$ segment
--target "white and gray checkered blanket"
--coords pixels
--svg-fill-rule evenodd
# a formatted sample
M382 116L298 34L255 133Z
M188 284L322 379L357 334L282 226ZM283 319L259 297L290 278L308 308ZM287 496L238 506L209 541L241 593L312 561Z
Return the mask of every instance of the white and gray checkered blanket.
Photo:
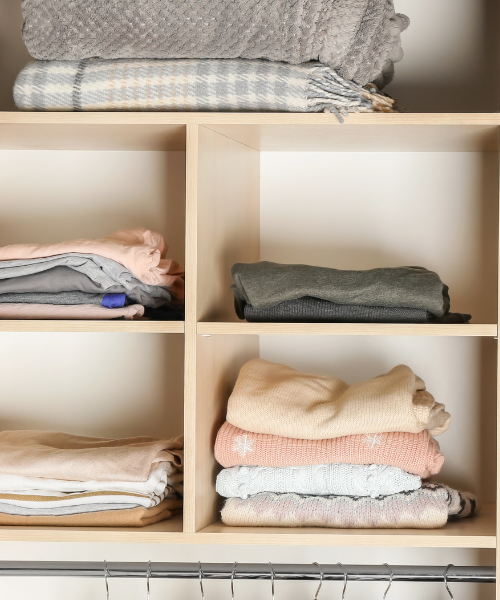
M24 110L67 111L185 111L333 112L340 118L349 112L392 112L394 102L391 98L344 79L331 69L317 62L294 65L261 60L135 59L87 59L80 61L38 61L29 63L20 73L15 83L14 98L17 106Z

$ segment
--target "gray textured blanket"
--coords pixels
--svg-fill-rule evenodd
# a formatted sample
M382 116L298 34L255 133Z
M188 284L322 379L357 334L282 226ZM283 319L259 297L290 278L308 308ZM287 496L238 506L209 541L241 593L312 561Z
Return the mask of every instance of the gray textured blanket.
M391 112L394 103L393 99L378 93L372 93L358 85L339 76L331 69L318 63L294 66L290 64L256 60L105 60L96 59L79 61L41 61L29 63L18 76L14 90L14 99L19 108L29 110L60 110L231 111L333 112L339 116L348 112Z
M102 294L107 293L126 294L132 302L151 308L156 308L163 305L171 300L171 296L167 289L157 286L152 286L139 282L142 287L134 286L126 289L123 285L117 284L111 285L105 288L85 274L65 266L59 266L28 275L14 276L8 279L0 279L0 294L21 294L30 293L55 294L63 292L82 292L88 294Z
M2 280L6 280L43 273L57 267L66 267L87 276L105 293L125 293L132 299L131 293L138 289L143 291L152 298L158 298L170 303L172 299L170 292L165 288L145 284L136 278L122 265L108 258L93 254L68 253L45 258L27 259L4 261L0 261L0 293L7 293L7 288L13 293L15 288L11 283L2 286ZM69 291L75 288L67 288L59 291ZM116 286L121 286L120 292L117 292ZM91 292L90 289L78 290ZM20 292L19 286L15 292ZM36 291L33 287L30 291Z
M234 282L232 287L234 294L256 309L269 309L283 302L307 296L341 304L354 304L375 307L402 307L419 309L427 311L439 318L449 311L450 303L447 288L436 273L421 267L380 268L362 271L344 270L304 265L291 265L268 262L234 264L231 270Z
M408 17L394 13L393 0L236 0L60 0L23 0L22 5L25 21L22 36L33 58L44 60L79 60L92 57L109 58L232 58L263 59L297 64L317 60L338 71L340 75L363 85L371 81L381 87L393 76L393 64L402 58L400 34L409 24Z

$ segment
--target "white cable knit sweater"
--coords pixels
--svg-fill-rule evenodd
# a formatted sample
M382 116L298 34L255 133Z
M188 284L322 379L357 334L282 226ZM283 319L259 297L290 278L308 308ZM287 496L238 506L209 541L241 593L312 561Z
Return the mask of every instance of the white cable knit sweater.
M419 489L421 485L420 477L408 473L396 467L381 465L358 465L337 463L339 464L330 464L287 467L238 466L222 470L217 477L216 490L220 495L228 498L233 497L246 498L261 492L292 493L311 495L335 495L365 497L369 496L373 498Z

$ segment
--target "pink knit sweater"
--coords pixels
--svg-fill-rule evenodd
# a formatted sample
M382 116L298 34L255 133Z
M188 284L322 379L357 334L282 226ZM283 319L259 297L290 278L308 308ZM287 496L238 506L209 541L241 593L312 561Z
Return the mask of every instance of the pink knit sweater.
M365 464L379 464L395 466L425 479L439 472L444 462L438 443L426 429L418 434L397 432L365 435L361 434L322 440L307 440L281 437L275 435L250 433L225 422L218 433L215 445L215 458L225 469L237 465L248 465L277 467L334 463Z

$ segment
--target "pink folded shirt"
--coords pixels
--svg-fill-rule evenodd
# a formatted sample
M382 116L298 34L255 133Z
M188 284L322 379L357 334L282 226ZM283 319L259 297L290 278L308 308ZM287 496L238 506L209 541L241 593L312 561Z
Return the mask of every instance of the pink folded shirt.
M215 445L215 458L225 468L241 465L277 467L337 463L360 464L378 464L395 466L424 479L439 473L444 461L438 443L427 430L417 433L398 432L354 435L330 439L316 440L309 440L290 438L267 434L257 434L246 431L225 422L218 433Z
M144 314L144 307L138 304L126 306L119 308L108 308L91 304L83 305L61 305L39 304L15 303L0 303L0 319L21 320L106 320L119 318L132 319L136 316L139 317Z
M82 239L51 244L40 245L36 244L17 244L0 247L0 260L4 261L11 260L41 258L69 253L96 254L113 260L123 265L139 279L145 283L169 288L174 296L181 300L184 296L184 283L182 276L184 272L175 261L165 258L168 248L160 234L143 228L138 228L131 230L122 230L101 239L90 240Z

